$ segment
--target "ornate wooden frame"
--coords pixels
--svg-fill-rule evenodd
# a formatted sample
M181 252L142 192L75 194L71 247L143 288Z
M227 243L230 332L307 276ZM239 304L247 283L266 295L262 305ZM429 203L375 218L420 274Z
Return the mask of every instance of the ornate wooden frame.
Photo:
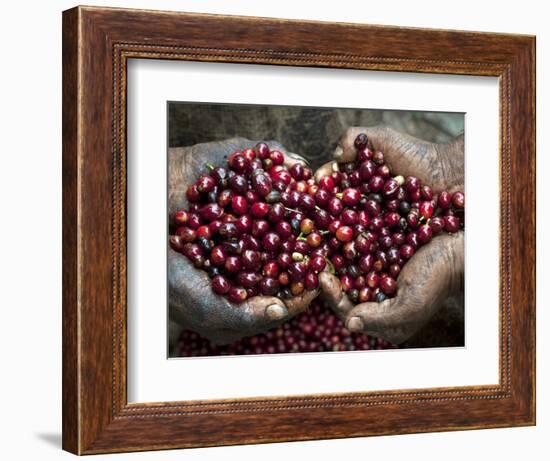
M346 24L86 7L79 7L63 12L63 449L83 454L284 441L528 425L535 425L535 37L527 36ZM458 387L402 391L139 404L126 402L126 245L125 233L126 155L126 63L132 58L208 61L494 76L500 80L501 235L500 290L500 383L495 386Z

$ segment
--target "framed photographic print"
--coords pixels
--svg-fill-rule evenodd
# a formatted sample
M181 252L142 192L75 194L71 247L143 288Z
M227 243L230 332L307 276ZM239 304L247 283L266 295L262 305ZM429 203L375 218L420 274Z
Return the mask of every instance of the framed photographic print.
M85 454L530 425L535 421L535 38L527 36L86 7L79 7L63 12L63 449Z

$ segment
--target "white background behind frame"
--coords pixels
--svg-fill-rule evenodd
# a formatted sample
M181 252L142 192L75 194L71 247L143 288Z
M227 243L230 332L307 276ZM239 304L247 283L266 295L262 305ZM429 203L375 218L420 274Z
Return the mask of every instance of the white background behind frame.
M463 76L249 65L245 64L207 63L130 59L128 65L128 396L129 402L143 402L344 392L494 384L498 382L499 176L498 146L499 96L497 78ZM330 107L465 112L466 154L466 347L362 352L167 359L166 348L166 122L166 101L193 101L225 103L292 105Z
M3 73L3 98L0 114L7 127L0 139L3 167L0 171L0 190L2 197L12 197L17 190L17 200L3 200L3 215L13 223L28 223L29 207L21 204L33 204L40 196L40 206L33 208L34 223L40 223L40 241L49 243L40 247L40 258L36 257L37 247L27 242L36 242L37 225L6 225L1 228L2 261L9 278L0 291L0 303L4 308L0 343L3 351L3 369L18 379L3 379L2 390L9 396L3 404L1 421L9 428L9 437L4 437L1 454L8 459L74 460L74 456L61 450L61 218L62 214L61 199L61 10L75 6L74 0L59 0L55 2L34 2L29 16L29 2L12 2L4 5L0 34L3 43L18 43L3 48L5 65L18 71ZM463 0L460 4L443 7L435 0L381 2L374 7L359 8L356 0L311 3L292 0L261 2L252 0L109 0L111 6L157 9L406 26L537 34L537 181L537 388L546 389L550 384L550 337L546 332L550 328L548 275L550 256L549 241L542 236L550 234L550 213L545 213L550 195L550 160L542 153L550 150L550 109L550 85L539 84L550 81L550 33L546 3L535 0L525 0L520 5L493 1ZM546 460L550 433L550 399L547 392L537 392L537 426L531 427L460 431L268 444L117 454L116 461L154 460L217 461L221 458L231 461L278 461L285 459L348 460L366 453L370 459L399 459L430 461L476 459L490 446L491 457L504 461L516 461L528 455L533 460ZM32 101L33 136L29 136L29 105ZM41 75L30 84L22 75L35 75L38 67ZM94 461L113 460L113 455L96 455ZM29 260L36 275L29 287ZM89 5L105 5L105 0L86 0ZM31 366L22 366L22 357L31 358ZM33 409L32 422L22 406ZM21 23L26 25L28 33L21 34Z

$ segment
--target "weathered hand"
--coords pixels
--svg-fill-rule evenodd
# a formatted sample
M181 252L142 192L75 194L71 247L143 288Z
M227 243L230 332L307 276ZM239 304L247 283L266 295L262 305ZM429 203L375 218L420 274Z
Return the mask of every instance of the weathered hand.
M392 170L403 176L416 176L425 184L430 185L435 193L445 190L451 193L460 190L464 191L464 137L461 135L449 143L443 144L430 143L399 132L389 127L381 125L374 127L351 127L341 137L333 156L334 160L324 165L316 171L315 176L317 180L331 172L334 161L341 163L350 162L356 160L356 151L354 147L354 140L359 133L364 133L368 136L370 146L384 153L385 161Z
M419 249L402 270L397 281L397 296L379 303L371 302L354 305L342 291L338 278L328 273L320 274L320 284L324 298L351 331L360 331L396 343L401 343L415 334L437 311L448 296L462 289L464 269L464 236L462 231L455 234L446 234L435 237L430 243ZM384 152L386 161L392 170L404 176L417 176L426 184L430 185L436 193L443 190L452 192L464 189L463 137L458 138L447 144L434 144L425 142L383 126L371 128L351 128L342 136L333 158L338 162L349 162L355 160L356 151L352 144L358 133L367 133L371 147ZM332 171L332 162L323 166L316 174L317 179Z
M301 296L283 300L276 297L256 296L238 305L230 302L224 297L217 295L212 291L208 275L203 271L197 270L185 256L168 249L168 271L170 318L183 327L194 331L217 344L226 344L246 336L254 335L279 325L307 308L310 303L317 295L319 290L307 291ZM254 146L257 142L239 138L235 138L226 141L200 144L189 147L169 149L169 176L168 180L169 196L169 213L171 217L178 210L188 207L186 192L188 186L196 181L200 175L208 171L206 164L222 165L233 152ZM285 151L278 143L268 142L269 148L280 150L285 156L285 164L289 166L297 162L304 162L303 158Z
M354 332L362 331L370 335L380 337L393 343L398 344L408 339L425 324L437 311L450 294L463 288L464 258L464 242L463 231L458 233L437 236L428 244L420 249L403 268L397 280L397 296L379 303L371 302L354 305L343 292L338 278L327 272L321 273L319 277L324 298L335 312L344 320L347 328Z

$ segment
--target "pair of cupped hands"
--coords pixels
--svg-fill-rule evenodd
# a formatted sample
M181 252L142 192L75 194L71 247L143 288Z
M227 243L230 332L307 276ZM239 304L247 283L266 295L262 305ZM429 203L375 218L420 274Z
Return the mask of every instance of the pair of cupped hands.
M453 234L442 234L433 238L430 243L420 248L403 268L398 278L396 296L380 303L370 302L354 305L342 290L338 278L326 271L319 274L319 288L289 299L265 296L257 296L237 305L214 293L207 273L194 267L186 257L169 249L168 267L170 318L182 327L196 332L217 344L226 344L244 337L264 332L281 324L307 309L310 303L319 295L340 318L351 332L362 332L398 344L413 336L437 311L448 297L462 290L464 270L464 240L463 231ZM386 162L394 174L418 177L423 183L431 186L435 193L445 190L452 192L464 189L464 145L462 136L446 144L427 143L386 126L349 128L341 137L333 155L334 160L320 167L315 173L316 180L332 172L334 162L350 162L355 160L354 140L359 133L366 133L372 146L384 153ZM201 144L190 147L170 149L169 158L169 212L171 216L177 210L187 208L186 189L202 174L206 172L205 164L224 165L230 154L255 145L257 141L235 138L226 141ZM268 142L269 147L283 152L288 167L297 162L307 163L302 157L287 151L276 142Z

